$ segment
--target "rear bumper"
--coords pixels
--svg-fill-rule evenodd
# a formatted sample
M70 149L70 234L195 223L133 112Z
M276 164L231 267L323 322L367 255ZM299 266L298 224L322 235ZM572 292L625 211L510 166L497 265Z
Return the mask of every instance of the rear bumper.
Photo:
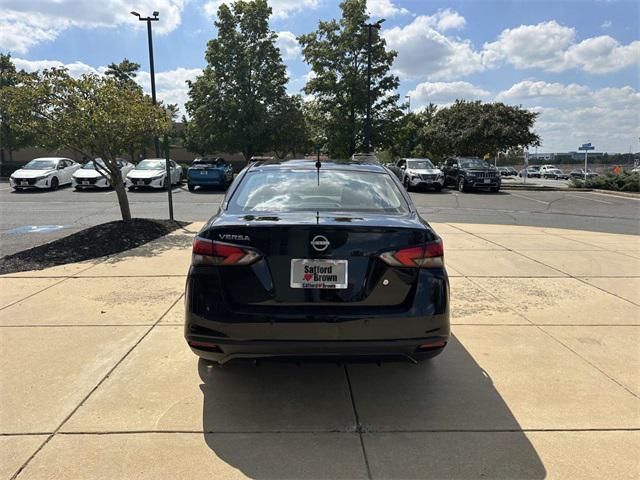
M288 342L262 341L243 342L220 339L214 341L219 349L208 348L190 347L193 352L201 358L222 363L235 359L273 357L411 357L416 354L425 355L431 354L435 355L441 352L448 341L449 335L411 339L372 341L345 341L341 342L321 341L292 341ZM211 342L211 338L195 340L191 340L187 337L189 343L193 341L204 341Z
M187 182L189 185L200 186L223 186L225 183L224 177L212 178L208 178L205 176L199 177L201 176L187 176Z
M188 279L185 297L185 338L194 352L201 357L220 362L235 358L274 356L375 356L393 355L410 356L422 345L440 342L438 349L442 351L442 342L447 343L450 333L448 279L443 269L438 275L425 270L411 304L392 308L384 307L349 306L324 308L319 305L279 307L261 310L232 311L216 290L209 285L205 290L195 274Z

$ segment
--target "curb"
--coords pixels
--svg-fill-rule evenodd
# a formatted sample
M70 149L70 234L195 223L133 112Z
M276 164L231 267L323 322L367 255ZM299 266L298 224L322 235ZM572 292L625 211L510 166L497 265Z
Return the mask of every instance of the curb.
M538 191L581 191L586 192L593 191L593 189L585 188L559 187L555 187L539 185L509 185L501 184L501 190L505 190Z
M623 197L636 199L640 200L640 193L615 191L599 189L592 189L591 191L598 193L606 194L610 195Z

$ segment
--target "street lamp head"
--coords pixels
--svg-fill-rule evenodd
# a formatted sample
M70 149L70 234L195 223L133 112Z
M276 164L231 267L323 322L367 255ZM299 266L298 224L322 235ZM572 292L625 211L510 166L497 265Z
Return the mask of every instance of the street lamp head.
M387 20L383 18L377 21L375 25L376 25L376 28L380 28L382 23L383 23Z
M158 17L159 16L159 12L158 11L154 11L153 14L154 17Z
M130 13L135 16L140 17L140 14L139 13L135 11L131 11Z

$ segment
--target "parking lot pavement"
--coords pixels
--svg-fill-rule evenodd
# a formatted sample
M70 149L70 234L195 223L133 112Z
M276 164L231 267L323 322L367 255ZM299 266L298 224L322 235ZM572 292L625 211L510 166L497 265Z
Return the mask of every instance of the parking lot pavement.
M0 277L0 327L2 346L0 364L0 477L21 479L58 478L289 478L293 479L364 478L639 478L640 468L636 453L640 448L640 244L635 236L550 228L453 223L433 223L444 242L451 279L452 340L442 355L420 366L402 363L332 365L324 364L229 364L219 369L197 361L182 338L182 298L191 236L200 228L197 224L108 259ZM605 270L590 254L623 256L615 272ZM553 253L575 252L571 262L559 262ZM496 264L494 273L480 266Z
M422 216L431 222L452 222L550 227L611 233L640 234L640 199L585 192L503 191L497 194L485 192L462 193L446 189L439 193L428 191L410 193ZM13 193L5 183L0 183L0 257L54 240L93 225L121 219L114 191L86 191L76 192L67 187L53 192L41 191ZM175 219L187 221L205 221L216 212L225 192L213 189L190 192L184 186L173 189ZM163 191L136 191L128 194L133 217L168 219L167 193Z

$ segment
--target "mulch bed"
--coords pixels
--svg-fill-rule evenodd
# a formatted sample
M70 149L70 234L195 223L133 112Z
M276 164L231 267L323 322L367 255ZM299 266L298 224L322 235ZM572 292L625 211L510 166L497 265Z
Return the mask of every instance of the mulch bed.
M187 222L181 222L165 220L141 219L134 219L130 222L118 221L110 222L88 228L52 242L0 258L0 274L6 274L24 271L37 270L60 265L88 260L114 254L137 247L167 234L188 224Z

